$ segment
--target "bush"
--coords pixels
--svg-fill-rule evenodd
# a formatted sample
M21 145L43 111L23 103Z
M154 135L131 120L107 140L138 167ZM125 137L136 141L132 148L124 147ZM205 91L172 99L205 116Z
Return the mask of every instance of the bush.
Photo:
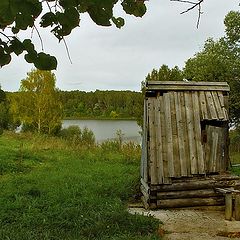
M93 146L95 143L95 137L92 131L93 130L91 130L85 127L82 131L78 126L73 125L75 126L70 126L67 128L61 130L59 135L61 138L66 140L72 144L77 145Z

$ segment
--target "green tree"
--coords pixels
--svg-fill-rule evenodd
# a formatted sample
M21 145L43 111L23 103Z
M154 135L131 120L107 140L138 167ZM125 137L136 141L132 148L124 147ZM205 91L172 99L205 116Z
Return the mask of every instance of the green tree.
M11 62L11 57L13 53L17 55L24 53L25 60L30 63L34 63L35 67L42 70L49 70L56 69L57 65L57 61L55 57L49 55L42 52L38 53L30 39L21 40L15 35L29 28L38 31L36 28L36 22L40 22L40 28L50 28L53 35L60 41L64 39L64 37L70 34L72 30L80 25L80 15L83 13L88 13L90 17L97 25L106 26L110 26L113 24L120 28L124 25L124 19L120 17L115 17L113 13L114 7L120 0L47 0L0 0L0 66L3 66ZM121 0L122 7L126 14L130 14L141 18L146 12L146 7L143 0ZM5 33L5 29L8 29L7 34Z
M27 127L27 129L41 133L53 134L61 128L62 112L62 108L60 100L58 91L55 86L56 80L55 75L49 71L33 70L27 74L27 78L21 81L21 86L19 92L11 98L11 110L16 119L20 120L24 127Z
M11 128L12 124L11 120L11 116L9 112L9 102L7 98L6 93L1 89L1 85L0 88L0 133L2 133L4 129L8 129Z
M145 79L145 82L150 81L182 81L183 79L183 74L181 70L176 66L171 69L167 65L163 64L159 69L160 70L153 69L152 72L147 75Z
M240 16L240 12L231 12L227 14L224 21L226 28L226 36L214 41L213 39L209 39L206 41L202 50L194 55L193 57L187 60L184 69L184 75L188 80L199 81L225 81L229 83L231 89L230 98L230 113L231 121L235 123L235 124L239 123L240 115L240 48L239 44L240 34L239 30Z

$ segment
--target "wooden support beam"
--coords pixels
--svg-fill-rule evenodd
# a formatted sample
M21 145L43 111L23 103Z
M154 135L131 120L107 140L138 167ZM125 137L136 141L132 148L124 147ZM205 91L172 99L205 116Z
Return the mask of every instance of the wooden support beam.
M240 194L237 194L235 197L235 220L240 221Z
M232 216L232 194L228 192L227 194L226 192L225 199L225 219L227 220L231 220Z

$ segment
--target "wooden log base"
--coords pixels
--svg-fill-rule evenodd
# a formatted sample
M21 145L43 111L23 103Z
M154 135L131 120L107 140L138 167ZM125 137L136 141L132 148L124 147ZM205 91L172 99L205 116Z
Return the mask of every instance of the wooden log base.
M220 206L224 204L224 198L222 197L218 197L220 198L195 198L177 199L171 199L161 200L157 200L157 207L162 208L174 208L185 207L204 206Z
M172 184L151 185L145 184L144 186L142 185L141 189L143 194L143 198L145 202L145 207L153 209L158 208L180 208L212 206L225 206L225 196L226 194L220 191L216 191L216 189L223 188L235 189L235 193L240 187L240 177L227 174L223 175L217 175L204 177L198 176L192 178L180 179L172 179ZM236 218L240 218L240 199L230 202L234 204L231 209L237 209L234 210ZM232 212L233 210L229 209L226 211ZM226 213L227 216L231 214Z

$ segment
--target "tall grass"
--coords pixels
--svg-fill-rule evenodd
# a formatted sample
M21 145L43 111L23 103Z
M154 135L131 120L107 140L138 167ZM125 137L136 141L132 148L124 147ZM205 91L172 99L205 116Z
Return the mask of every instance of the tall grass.
M131 143L117 148L117 142L113 143L108 142L100 146L88 147L79 146L75 148L64 140L59 138L22 134L18 135L6 133L0 137L0 166L2 170L0 174L0 239L9 239L18 240L73 239L85 240L90 239L103 240L107 239L116 240L142 240L159 239L156 232L159 222L151 217L147 218L143 216L128 214L127 205L129 198L136 193L136 185L139 180L139 147Z

